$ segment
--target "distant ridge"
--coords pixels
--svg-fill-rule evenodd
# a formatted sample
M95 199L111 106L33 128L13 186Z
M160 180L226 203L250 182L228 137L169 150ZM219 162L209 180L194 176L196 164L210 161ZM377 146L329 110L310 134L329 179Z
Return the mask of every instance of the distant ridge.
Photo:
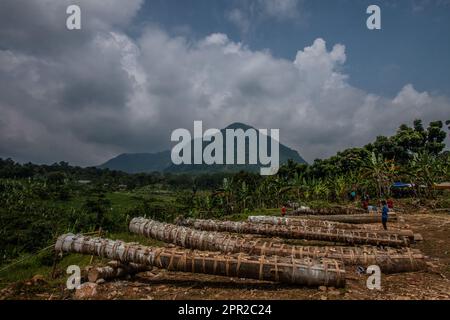
M192 165L186 164L178 165L174 165L171 160L171 150L154 153L125 153L117 156L98 166L100 168L107 168L111 170L117 170L129 173L162 172L185 173L202 173L225 172L251 171L256 172L262 167L258 164L252 165L208 165L204 164L200 165ZM290 159L298 163L306 163L306 161L300 156L298 152L280 143L279 148L280 164L286 163ZM254 127L241 123L237 122L232 124L221 130L223 134L226 129L241 129L245 131ZM247 156L248 154L248 143L246 142ZM224 145L226 140L224 137ZM190 142L193 144L193 140Z
M172 165L171 159L171 155L170 151L162 151L164 152L152 153L124 153L117 156L109 160L103 164L97 167L102 168L107 168L111 170L116 170L123 171L129 173L138 173L159 171L160 172Z

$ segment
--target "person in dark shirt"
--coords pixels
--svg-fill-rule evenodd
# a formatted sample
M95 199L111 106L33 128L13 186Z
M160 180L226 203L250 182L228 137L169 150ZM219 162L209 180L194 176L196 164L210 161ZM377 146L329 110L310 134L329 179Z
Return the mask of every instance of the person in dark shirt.
M382 203L383 207L382 208L382 223L384 230L387 230L387 225L389 209L385 200L383 200Z
M362 208L367 211L368 210L369 202L367 199L364 199L362 202Z

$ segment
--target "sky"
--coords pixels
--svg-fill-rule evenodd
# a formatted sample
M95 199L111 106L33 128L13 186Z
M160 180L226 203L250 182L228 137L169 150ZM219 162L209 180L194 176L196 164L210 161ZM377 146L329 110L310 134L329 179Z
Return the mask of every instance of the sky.
M179 127L193 130L193 120L202 120L204 128L223 128L234 122L242 122L258 128L279 128L281 142L297 150L308 161L328 157L345 148L365 145L380 135L392 135L401 123L411 124L417 117L427 125L429 121L450 119L450 0L395 0L379 1L353 0L147 0L0 0L0 157L23 162L50 163L63 161L82 166L97 165L121 153L154 152L169 149L171 132ZM66 7L75 3L81 7L81 30L67 30ZM381 30L370 30L366 27L367 7L376 3L381 9Z

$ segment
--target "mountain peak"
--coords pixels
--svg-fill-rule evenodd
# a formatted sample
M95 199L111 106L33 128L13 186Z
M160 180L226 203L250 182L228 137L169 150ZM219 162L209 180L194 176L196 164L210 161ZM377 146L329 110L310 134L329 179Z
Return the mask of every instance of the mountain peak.
M108 168L112 170L118 170L131 173L150 172L156 171L161 172L171 172L175 173L184 172L227 172L244 170L249 171L257 171L261 167L258 165L215 165L211 166L205 165L174 165L171 160L171 149L156 153L136 153L138 154L129 153L121 154L98 167L103 168ZM306 161L294 150L280 143L280 164L286 163L290 158L298 163L306 163ZM232 130L241 129L245 131L249 129L256 129L246 124L239 122L235 122L220 131L224 133L227 128Z
M237 129L241 129L245 130L249 129L253 129L253 127L243 123L239 122L235 122L229 125L225 128L223 129L233 129L233 130Z

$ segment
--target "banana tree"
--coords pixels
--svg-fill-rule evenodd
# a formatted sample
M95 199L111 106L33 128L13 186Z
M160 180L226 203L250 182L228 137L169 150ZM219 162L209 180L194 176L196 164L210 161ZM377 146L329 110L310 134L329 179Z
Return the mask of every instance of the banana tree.
M427 152L423 152L414 154L413 158L410 164L410 175L412 180L419 186L425 186L425 196L433 196L433 192L432 192L434 184L444 177L448 169L448 165L443 161L439 159L435 156Z
M316 199L321 200L328 200L330 192L330 190L324 181L320 180L317 180L313 186L313 193Z
M304 177L298 173L295 173L293 177L290 181L289 184L290 184L290 188L296 191L297 200L300 200L303 192L304 192L307 187L306 185L306 181Z
M328 188L332 191L331 193L334 200L340 201L345 199L348 190L346 177L342 175L339 176L326 179L326 184Z
M221 188L218 189L213 195L213 197L219 197L223 200L221 201L224 214L229 214L233 212L234 207L233 203L234 199L233 184L233 179L229 180L228 178L224 178L222 184Z
M245 211L247 208L248 201L251 199L251 195L250 194L249 189L245 181L242 181L241 185L239 189L237 189L237 197L241 206L241 211Z
M373 151L371 157L370 156L363 166L363 177L371 179L374 183L376 187L378 199L385 195L390 194L390 188L396 176L397 168L393 160L386 161L381 154L377 156Z

